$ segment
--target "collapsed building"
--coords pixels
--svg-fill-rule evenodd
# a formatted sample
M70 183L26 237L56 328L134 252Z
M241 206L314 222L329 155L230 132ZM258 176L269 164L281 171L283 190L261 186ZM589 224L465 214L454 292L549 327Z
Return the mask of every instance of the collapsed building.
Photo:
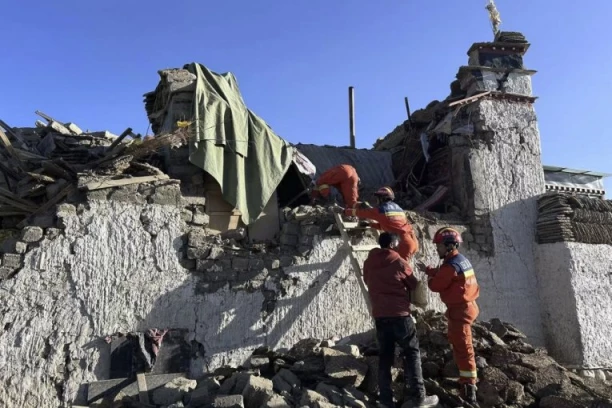
M323 208L306 206L308 198L301 194L311 179L335 164L349 163L357 169L363 184L362 197L382 185L393 185L414 226L422 248L416 259L430 265L439 262L430 238L440 226L452 225L462 233L465 253L473 263L481 286L481 319L512 322L536 346L546 346L557 362L586 376L610 381L612 366L612 284L607 253L612 245L612 203L603 199L602 173L579 174L543 166L531 84L532 70L524 68L523 57L530 45L519 33L500 33L492 43L476 43L468 50L469 64L460 68L448 97L417 111L371 149L289 144L245 106L232 74L219 75L198 64L162 71L155 91L145 94L145 106L155 137L143 137L128 130L118 136L103 132L89 132L41 113L35 128L14 128L0 121L2 145L0 192L2 227L0 358L0 401L6 407L50 407L76 405L101 406L143 392L135 375L144 373L148 389L164 388L181 373L210 385L210 372L219 380L238 381L226 367L253 364L253 353L263 347L289 350L305 338L324 339L340 337L357 344L370 338L372 322L332 216ZM562 381L543 384L535 373L524 393L484 395L493 404L554 406L561 402ZM227 394L251 395L250 387L224 384ZM440 312L444 308L437 295L429 294L429 309ZM363 232L353 237L354 243L374 241ZM484 343L479 352L490 353L496 338ZM255 397L247 406L266 404ZM330 403L331 396L311 407ZM441 371L446 362L435 360Z

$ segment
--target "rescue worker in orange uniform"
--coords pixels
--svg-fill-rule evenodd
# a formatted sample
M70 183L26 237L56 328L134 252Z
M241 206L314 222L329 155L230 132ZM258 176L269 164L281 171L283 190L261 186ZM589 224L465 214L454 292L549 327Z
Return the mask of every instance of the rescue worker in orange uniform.
M311 204L314 204L318 199L322 198L327 199L330 194L330 188L333 187L340 191L346 207L353 207L358 199L358 190L360 182L356 169L350 165L345 164L334 167L324 172L316 181L311 193Z
M471 404L477 404L476 395L477 372L474 349L472 342L472 325L479 313L479 309L475 301L479 295L479 288L471 262L463 255L459 253L458 249L462 239L460 233L452 228L446 227L438 230L433 238L438 254L443 261L439 268L427 267L428 283L430 290L440 293L441 299L447 306L446 316L448 320L448 338L453 350L453 356L460 373L460 380L462 397Z
M366 202L358 203L352 208L345 209L345 215L374 220L375 222L370 224L371 227L398 235L399 239L399 244L396 250L403 259L408 260L420 249L414 231L407 218L402 208L394 202L395 196L393 190L389 187L382 187L374 193L377 207L373 208Z

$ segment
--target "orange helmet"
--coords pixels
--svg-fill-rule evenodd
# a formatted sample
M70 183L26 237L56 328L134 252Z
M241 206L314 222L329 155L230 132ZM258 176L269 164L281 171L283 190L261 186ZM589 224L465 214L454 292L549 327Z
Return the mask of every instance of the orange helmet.
M396 199L393 190L389 187L384 186L378 189L373 195L392 200Z
M433 243L436 244L442 243L446 245L451 245L455 244L456 245L462 243L462 238L460 233L456 230L449 227L445 227L438 230L435 234L433 238Z

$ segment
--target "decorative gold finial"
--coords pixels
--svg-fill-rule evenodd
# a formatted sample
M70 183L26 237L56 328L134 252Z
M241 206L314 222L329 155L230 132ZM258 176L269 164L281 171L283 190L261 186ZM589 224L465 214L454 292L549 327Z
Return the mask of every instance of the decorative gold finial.
M490 22L491 22L494 35L496 37L499 32L499 25L500 27L502 21L501 20L500 14L498 11L494 2L494 0L489 0L488 5L487 3L486 9L488 10Z

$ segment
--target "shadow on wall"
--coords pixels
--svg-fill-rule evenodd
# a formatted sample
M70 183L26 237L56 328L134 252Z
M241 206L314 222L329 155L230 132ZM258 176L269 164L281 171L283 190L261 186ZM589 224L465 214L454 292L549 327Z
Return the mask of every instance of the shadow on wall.
M356 329L363 329L368 321L368 313L364 302L361 319L346 315L347 304L361 305L350 298L360 293L352 271L348 268L340 268L347 258L345 250L337 249L329 261L283 267L275 278L270 277L262 282L256 282L255 289L249 273L238 273L237 280L211 293L203 293L198 287L205 284L200 272L195 273L180 286L158 298L141 325L141 330L156 327L189 330L188 339L192 345L191 374L197 376L223 365L244 363L254 349L263 346L272 347L289 347L304 337L330 337L339 333L350 333Z

